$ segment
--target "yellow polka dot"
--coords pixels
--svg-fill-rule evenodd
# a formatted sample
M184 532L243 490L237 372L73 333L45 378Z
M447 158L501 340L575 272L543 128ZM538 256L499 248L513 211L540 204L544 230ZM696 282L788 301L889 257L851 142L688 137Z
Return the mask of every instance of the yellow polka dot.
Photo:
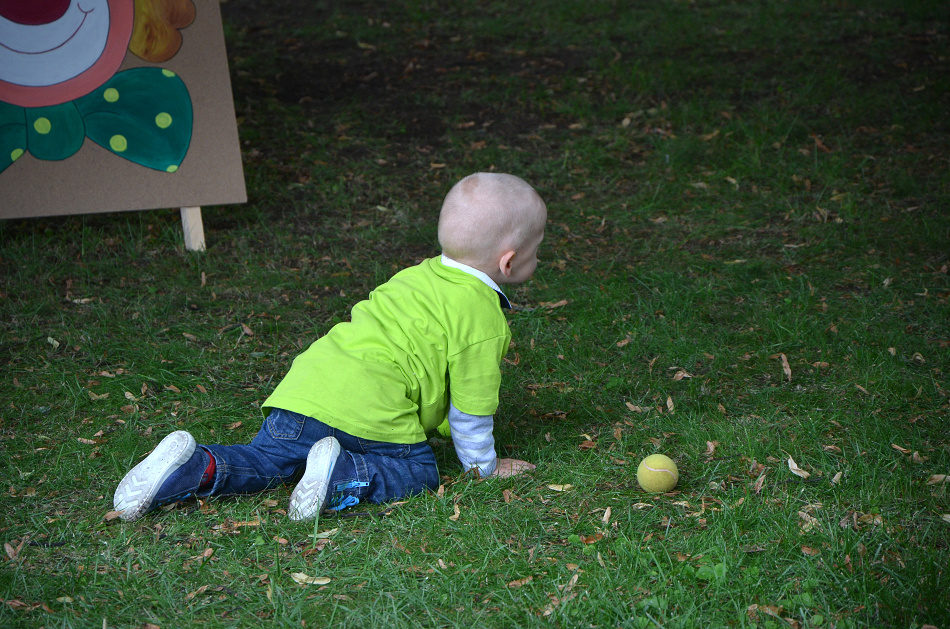
M162 112L157 115L155 119L155 123L159 128L164 129L169 127L172 123L172 119L171 115L166 112Z
M167 172L172 173L176 172L178 170L178 166L174 165L169 165L166 169Z
M24 154L24 153L23 149L17 148L12 151L10 155L11 161L11 162L15 161Z
M113 151L118 152L124 152L128 147L127 139L121 135L115 135L110 138L110 146Z
M103 96L106 101L112 103L119 101L119 93L117 89L113 88L109 88L104 91Z
M162 72L164 76L170 78L176 76L174 72L171 71L166 69L162 69Z
M37 132L44 135L50 133L52 125L49 119L44 117L41 117L36 119L33 126L36 131Z

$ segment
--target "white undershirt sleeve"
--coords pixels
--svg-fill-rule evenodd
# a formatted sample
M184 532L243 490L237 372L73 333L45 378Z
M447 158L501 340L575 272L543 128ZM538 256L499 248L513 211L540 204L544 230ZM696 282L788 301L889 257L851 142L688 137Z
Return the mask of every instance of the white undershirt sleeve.
M459 459L465 472L477 467L481 477L487 477L494 473L496 466L496 455L494 446L493 427L493 415L481 416L468 414L459 410L450 402L448 418L451 431L451 436Z

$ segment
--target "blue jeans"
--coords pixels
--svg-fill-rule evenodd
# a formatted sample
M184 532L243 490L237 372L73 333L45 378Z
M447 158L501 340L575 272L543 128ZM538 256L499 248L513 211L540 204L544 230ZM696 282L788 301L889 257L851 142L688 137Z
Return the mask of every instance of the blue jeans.
M361 501L381 503L436 489L439 485L439 477L435 455L426 441L414 444L397 444L363 439L331 427L313 418L280 409L273 409L265 420L259 432L249 445L203 445L214 457L217 466L214 484L209 491L200 491L199 495L221 495L253 493L295 481L302 475L311 446L324 437L333 436L340 442L341 452L330 478L330 507L341 509Z

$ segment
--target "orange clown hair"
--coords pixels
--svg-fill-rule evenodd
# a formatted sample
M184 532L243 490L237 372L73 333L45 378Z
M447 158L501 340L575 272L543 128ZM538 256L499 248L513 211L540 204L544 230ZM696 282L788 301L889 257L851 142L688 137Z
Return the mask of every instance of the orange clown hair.
M196 10L192 0L135 0L134 25L128 49L142 59L155 63L164 62L176 55L183 39L179 30L191 24L195 18Z

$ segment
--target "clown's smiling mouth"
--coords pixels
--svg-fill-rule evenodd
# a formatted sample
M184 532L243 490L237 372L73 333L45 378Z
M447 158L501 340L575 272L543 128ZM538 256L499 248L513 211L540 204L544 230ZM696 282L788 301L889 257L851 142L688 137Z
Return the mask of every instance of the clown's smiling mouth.
M79 6L79 11L84 15L80 23L71 35L57 45L51 48L45 50L32 52L28 51L17 50L0 42L0 47L4 48L18 54L31 55L40 55L48 53L63 47L79 33L85 23L87 18L95 9L84 10Z

